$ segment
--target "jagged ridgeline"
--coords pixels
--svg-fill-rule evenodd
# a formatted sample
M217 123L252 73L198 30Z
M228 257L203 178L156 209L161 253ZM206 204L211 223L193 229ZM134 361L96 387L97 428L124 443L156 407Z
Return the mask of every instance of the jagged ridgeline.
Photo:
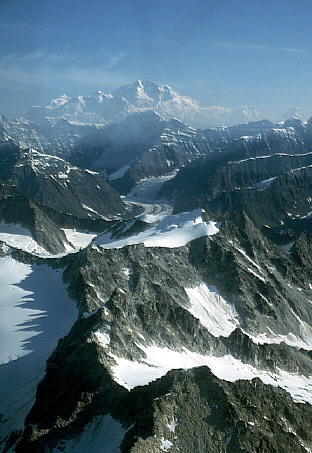
M161 196L174 201L176 212L202 207L217 215L221 215L230 210L245 211L252 220L260 227L267 225L272 227L291 226L298 229L298 220L305 220L306 227L312 210L311 186L312 148L311 122L304 127L300 121L300 126L296 130L292 127L280 130L273 129L265 134L261 134L252 139L243 138L230 143L217 152L212 153L207 157L193 163L179 172L176 177L166 183L161 190Z
M220 231L206 220L201 224L197 216L190 224L180 223L181 217L173 216L173 224L180 225L172 232L167 218L167 231L160 220L157 235L153 226L131 237L140 244L120 247L120 238L109 242L107 237L98 237L95 244L77 254L64 257L60 265L65 266L64 277L71 295L77 302L79 316L68 335L60 341L47 363L46 373L37 390L36 401L26 418L25 429L15 448L17 452L32 451L80 451L83 445L98 451L99 443L109 451L142 451L226 451L278 451L283 440L283 451L299 451L310 446L311 396L309 392L309 377L311 370L311 319L310 302L312 291L309 285L311 270L302 266L297 257L299 247L310 247L306 240L299 239L297 252L289 255L280 247L273 245L244 214L229 214L220 227ZM159 240L165 245L171 233L171 245L186 235L186 228L197 228L206 222L210 226L209 235L203 235L178 247L156 246ZM16 440L12 435L7 444Z
M102 176L96 173L80 169L57 157L40 153L35 150L22 150L12 144L3 144L0 148L0 178L6 182L16 186L19 192L36 202L61 212L74 215L80 218L111 218L124 213L125 208L117 192L108 185Z
M312 355L312 245L311 224L312 202L312 122L291 118L276 124L261 119L257 111L245 108L235 111L221 107L203 108L193 100L179 95L169 87L140 81L107 95L102 92L75 98L64 95L42 107L32 108L16 121L0 120L0 451L4 453L160 453L303 453L312 451Z

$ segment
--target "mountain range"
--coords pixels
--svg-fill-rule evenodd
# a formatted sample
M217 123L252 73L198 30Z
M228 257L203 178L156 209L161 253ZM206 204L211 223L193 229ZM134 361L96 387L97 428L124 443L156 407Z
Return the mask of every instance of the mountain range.
M312 337L312 120L302 122L297 111L277 123L262 119L254 110L205 109L191 99L178 95L169 86L139 81L107 95L101 93L72 99L65 95L43 107L34 107L17 120L0 119L0 449L1 453L163 453L303 453L312 452L312 363L311 359Z
M91 95L71 98L65 94L41 107L33 107L24 113L22 117L33 122L44 122L47 118L54 125L60 118L75 122L93 124L105 124L122 118L132 113L152 110L167 119L176 118L194 127L204 127L222 125L228 125L260 119L260 113L254 108L246 106L236 109L217 106L209 107L201 107L198 102L189 97L180 95L167 85L161 85L153 82L140 80L128 85L124 86L109 94L98 91Z

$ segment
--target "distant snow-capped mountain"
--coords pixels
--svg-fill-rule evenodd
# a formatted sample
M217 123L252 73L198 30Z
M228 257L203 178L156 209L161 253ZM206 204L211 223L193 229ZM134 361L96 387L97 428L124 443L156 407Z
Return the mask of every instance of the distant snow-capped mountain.
M298 119L303 121L307 119L307 118L304 114L299 108L300 107L293 107L283 114L278 118L278 122L281 122L286 121L292 118Z
M219 106L203 107L196 101L189 97L180 95L167 85L163 85L148 81L138 81L119 88L111 94L106 94L101 91L96 92L89 96L80 96L71 98L65 94L43 106L33 106L21 116L26 119L36 122L41 122L47 119L53 124L62 118L80 123L97 124L106 124L136 112L148 110L153 110L167 120L174 118L178 119L193 127L200 128L220 126L227 126L239 123L244 123L262 119L260 113L253 107L246 106L236 109L232 109Z

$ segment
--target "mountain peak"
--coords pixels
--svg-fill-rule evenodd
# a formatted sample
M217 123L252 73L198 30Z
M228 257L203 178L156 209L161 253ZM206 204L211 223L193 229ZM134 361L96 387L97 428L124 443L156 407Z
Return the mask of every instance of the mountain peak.
M283 122L293 118L294 119L305 120L306 118L302 111L301 111L299 107L294 107L290 109L289 110L279 117L278 122Z
M48 109L56 109L64 105L69 101L71 100L71 97L70 97L64 93L65 94L63 94L57 98L52 100L44 106Z
M160 102L165 102L181 97L174 90L167 85L158 84L154 82L145 80L137 80L131 84L123 86L113 92L113 95L116 96L122 97L135 106L140 108L145 107L154 106Z
M130 84L120 87L111 94L105 94L101 89L88 96L79 96L71 98L65 94L42 107L34 107L24 113L22 117L31 121L40 123L46 122L46 118L57 120L64 118L75 123L92 124L105 124L120 120L130 114L147 110L152 110L168 121L175 118L192 127L202 128L240 124L263 119L255 107L249 106L233 109L218 106L210 107L201 107L200 103L187 96L181 95L175 91L168 85L156 83L152 81L139 79Z

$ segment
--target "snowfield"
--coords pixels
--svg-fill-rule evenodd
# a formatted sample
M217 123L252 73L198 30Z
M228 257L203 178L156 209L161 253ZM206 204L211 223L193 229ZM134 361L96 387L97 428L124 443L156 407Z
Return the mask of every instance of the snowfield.
M116 362L113 371L116 382L128 389L147 384L152 381L165 375L169 370L182 368L187 369L204 365L209 367L214 375L221 379L232 382L242 379L249 380L258 377L266 384L282 388L289 392L295 402L307 402L312 404L312 378L301 375L280 370L275 373L264 370L258 369L251 365L246 364L235 358L230 354L220 357L208 356L202 355L184 348L180 351L176 351L166 348L155 346L146 347L142 345L138 345L142 351L146 354L146 358L140 362L133 361L112 355Z
M20 249L33 254L40 255L47 255L48 253L44 248L37 244L37 243L32 237L30 232L26 229L16 224L5 224L3 221L0 225L0 241L4 242L8 245L12 247Z
M56 346L59 339L67 334L78 316L74 302L69 298L62 280L62 271L58 269L53 269L46 264L42 265L32 265L21 263L10 257L0 258L0 355L1 359L0 374L0 411L2 415L1 424L1 435L4 436L11 433L15 429L22 429L25 417L34 403L37 385L43 377L45 372L46 361Z
M73 245L75 249L84 248L88 246L97 235L96 233L82 232L78 231L75 229L63 229L64 232L68 241Z
M164 216L157 225L145 231L133 236L119 240L112 240L108 234L98 236L94 243L95 245L99 245L106 249L116 248L120 248L131 245L143 243L145 247L166 247L171 248L184 246L189 242L200 237L218 234L220 225L213 221L205 222L202 217L203 211L198 209L193 211L181 214Z
M220 294L216 287L210 286L203 282L202 284L194 288L184 288L190 300L191 306L188 310L195 318L199 319L200 323L213 335L216 337L221 336L229 336L239 324L236 311L234 305L226 301Z

